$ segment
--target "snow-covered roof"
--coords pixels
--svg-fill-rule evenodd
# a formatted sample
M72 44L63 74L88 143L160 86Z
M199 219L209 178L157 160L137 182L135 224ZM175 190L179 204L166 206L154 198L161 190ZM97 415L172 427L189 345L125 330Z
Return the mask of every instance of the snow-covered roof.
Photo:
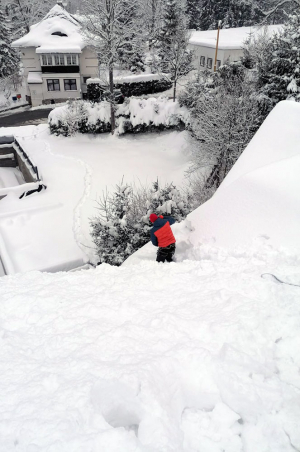
M53 53L58 52L81 53L81 50L85 47L86 43L80 32L80 23L71 15L59 5L55 5L43 19L39 23L32 26L29 33L12 43L12 47L37 47L37 53Z
M284 25L270 25L268 26L257 26L223 29L220 30L219 39L219 49L241 49L243 46L246 39L251 35L257 36L266 32L271 35L279 31ZM215 48L216 44L217 34L217 30L209 30L205 31L192 31L189 43L193 45L199 45L199 46Z
M28 84L39 84L43 83L42 76L42 72L30 72L29 71L27 80Z

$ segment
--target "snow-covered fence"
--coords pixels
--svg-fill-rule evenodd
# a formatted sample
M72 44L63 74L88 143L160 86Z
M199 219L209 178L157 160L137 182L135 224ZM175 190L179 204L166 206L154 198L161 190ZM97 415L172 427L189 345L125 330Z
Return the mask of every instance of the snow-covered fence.
M176 129L184 128L189 119L189 115L186 107L180 107L177 102L173 102L165 98L151 98L147 99L131 98L126 100L124 104L116 106L116 130L118 134L143 132L155 130ZM49 115L48 121L51 133L58 135L70 136L77 132L84 133L101 133L110 131L110 105L108 102L92 103L85 101L71 101L67 105L54 109Z
M124 77L114 77L114 85L116 89L120 90L124 97L138 96L143 95L166 91L173 85L169 80L158 74L141 74L137 75L132 75ZM96 78L91 78L87 80L87 96L89 101L100 101L102 94L106 89L101 80Z
M13 147L16 152L18 163L18 165L23 175L26 182L36 182L41 180L39 176L38 168L37 167L29 157L27 153L24 150L21 145L15 137L15 139L13 145Z

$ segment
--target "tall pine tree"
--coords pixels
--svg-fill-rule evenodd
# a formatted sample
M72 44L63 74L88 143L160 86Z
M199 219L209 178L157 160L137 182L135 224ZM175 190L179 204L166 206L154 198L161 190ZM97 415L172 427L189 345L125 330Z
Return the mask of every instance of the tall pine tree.
M281 32L273 37L268 48L268 55L267 59L258 61L258 82L259 92L271 100L273 106L279 101L287 99L293 99L299 102L300 98L300 11L299 14L290 15L288 22Z
M142 24L141 15L141 11L136 4L126 0L123 1L124 6L124 10L126 13L120 20L121 26L123 23L125 27L129 17L131 22L134 21L136 27L132 27L132 33L128 33L124 40L122 41L118 50L118 60L122 67L122 68L127 69L134 73L139 72L145 72L145 51L142 39L142 34L137 33L137 25Z
M187 27L187 16L185 12L185 4L179 0L168 0L164 8L163 23L158 40L157 46L159 59L159 67L160 71L169 74L170 79L173 83L173 99L175 102L177 81L183 76L187 74L193 69L192 60L192 54L188 49L189 33Z
M16 50L12 48L10 44L12 40L11 35L11 29L7 18L3 11L1 2L0 4L0 77L6 77L12 74L16 71L18 64L18 56Z

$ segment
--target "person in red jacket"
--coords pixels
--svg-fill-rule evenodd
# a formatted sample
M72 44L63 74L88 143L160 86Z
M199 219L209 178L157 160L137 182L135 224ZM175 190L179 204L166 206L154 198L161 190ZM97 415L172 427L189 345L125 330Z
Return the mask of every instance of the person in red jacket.
M149 218L152 223L153 223L153 227L150 232L153 245L158 247L156 262L161 262L172 262L175 251L175 244L176 240L173 234L172 230L170 226L175 223L175 219L170 216L164 216L160 215L159 218L156 214L152 213Z

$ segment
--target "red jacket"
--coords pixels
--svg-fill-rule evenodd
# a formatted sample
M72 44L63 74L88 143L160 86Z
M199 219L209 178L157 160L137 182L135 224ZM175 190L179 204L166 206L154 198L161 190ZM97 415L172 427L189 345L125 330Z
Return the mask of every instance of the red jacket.
M155 221L151 230L151 240L154 245L160 247L166 247L176 242L176 240L171 229L170 224L173 224L175 222L174 218L167 216L163 217L160 217Z

